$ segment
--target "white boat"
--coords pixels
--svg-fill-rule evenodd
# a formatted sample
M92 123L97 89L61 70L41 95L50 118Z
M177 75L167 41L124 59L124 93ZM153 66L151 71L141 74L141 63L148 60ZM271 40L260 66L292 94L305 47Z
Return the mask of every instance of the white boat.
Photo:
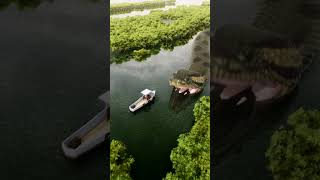
M153 91L148 89L145 89L142 91L141 92L143 95L137 100L132 104L129 106L129 110L132 112L134 112L141 108L150 102L155 98L155 94L156 92L154 89Z
M110 122L109 115L110 117L109 98L109 91L99 97L100 101L104 102L105 106L102 111L101 111L83 126L68 137L62 142L62 149L65 156L69 158L74 159L94 148L105 141L110 132Z

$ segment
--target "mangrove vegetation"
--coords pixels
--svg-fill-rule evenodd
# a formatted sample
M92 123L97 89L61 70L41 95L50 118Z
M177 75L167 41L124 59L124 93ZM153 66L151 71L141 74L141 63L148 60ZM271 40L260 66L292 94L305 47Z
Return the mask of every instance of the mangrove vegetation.
M142 11L146 9L164 8L167 5L173 5L175 4L175 0L148 0L150 1L137 2L129 3L125 3L111 4L110 7L110 15L121 14L129 13L133 11Z
M183 179L188 180L195 179L210 180L210 96L203 96L195 105L193 110L195 122L189 133L181 134L178 139L178 146L174 148L171 152L170 158L172 162L173 166L173 171L168 173L165 178L167 180L172 180ZM112 140L110 148L110 174L111 180L130 180L132 179L130 175L131 167L134 162L134 158L128 154L126 147L123 143L117 140Z
M195 123L192 128L191 131L185 134L181 134L178 139L178 146L172 150L170 157L173 164L173 169L174 171L167 174L166 177L167 180L174 180L181 179L188 180L195 179L210 180L210 96L204 96L196 103L193 111L195 119Z
M129 154L128 153L125 144L120 141L114 139L111 141L110 150L110 179L113 180L130 180L132 179L130 176L131 167L134 162L134 158Z
M121 63L133 59L139 61L144 60L153 54L157 54L161 49L170 50L177 46L186 44L195 34L204 29L209 27L210 23L210 10L209 6L177 6L179 7L164 11L158 10L151 11L150 15L142 16L137 16L122 18L111 18L110 27L110 44L112 53L111 56L111 63Z
M320 179L320 155L320 110L305 110L301 108L288 117L288 127L276 131L272 136L270 146L266 153L266 156L269 162L268 167L270 169L275 180L285 180Z

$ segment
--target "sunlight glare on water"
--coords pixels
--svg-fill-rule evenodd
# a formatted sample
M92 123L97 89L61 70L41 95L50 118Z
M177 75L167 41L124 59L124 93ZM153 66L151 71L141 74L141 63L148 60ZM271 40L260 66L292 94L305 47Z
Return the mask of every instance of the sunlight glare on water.
M175 5L170 5L166 6L163 8L156 8L152 10L167 10L172 8L176 8L177 6L186 5L201 5L203 1L204 0L176 0L176 1ZM129 13L120 14L112 15L110 16L113 18L123 18L133 16L139 16L148 15L151 11L150 9L146 9L142 11L133 11ZM111 4L128 3L134 3L138 2L151 1L149 0L111 0L110 2Z

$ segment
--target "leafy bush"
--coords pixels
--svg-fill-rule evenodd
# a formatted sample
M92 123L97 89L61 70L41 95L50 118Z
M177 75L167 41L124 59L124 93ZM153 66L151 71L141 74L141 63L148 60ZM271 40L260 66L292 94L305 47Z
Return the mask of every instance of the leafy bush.
M139 50L134 50L132 54L133 54L133 58L137 60L137 61L141 61L141 60L145 59L151 55L151 50L141 49Z
M167 5L173 5L175 4L175 0L154 0L150 1L145 1L141 2L127 3L111 4L110 11L110 15L119 14L129 13L133 11L142 11L145 9L149 9L162 8L166 6Z
M201 98L199 102L197 102L194 108L195 123L192 128L190 132L185 134L181 134L178 139L178 146L172 150L170 157L173 164L174 171L167 174L165 179L170 180L177 180L184 179L182 180L197 179L202 179L200 180L210 179L210 97L206 96Z
M198 32L210 26L210 11L209 6L182 6L164 11L152 11L149 15L143 16L136 16L124 18L111 18L110 23L110 44L112 53L111 56L111 63L120 63L124 61L127 61L133 58L140 61L142 56L132 55L136 52L139 52L139 50L143 49L143 57L145 58L149 56L153 53L159 52L161 48L171 50L176 46L185 44Z
M131 166L134 162L134 160L132 156L127 153L127 150L125 144L117 140L112 140L110 148L110 174L111 172L110 179L113 180L131 180L130 174L131 168Z
M306 111L302 108L288 117L288 128L278 130L272 135L270 147L265 154L269 161L269 168L271 171L275 180L319 180L320 178L320 111L316 110L312 110Z

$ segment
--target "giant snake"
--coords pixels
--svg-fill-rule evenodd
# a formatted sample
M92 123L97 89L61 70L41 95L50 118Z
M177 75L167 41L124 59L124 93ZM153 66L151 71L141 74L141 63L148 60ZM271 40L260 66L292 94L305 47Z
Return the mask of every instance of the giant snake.
M317 4L317 2L311 0L307 2L300 0L282 0L278 1L270 0L264 0L256 17L252 25L247 25L227 24L216 30L213 36L213 47L211 57L211 80L212 86L219 85L224 87L220 94L220 99L227 100L247 89L251 90L255 96L255 101L260 102L271 101L277 99L286 95L293 91L298 84L301 77L305 69L307 69L317 55L318 44L317 39L312 39L316 33L314 28L316 21L306 14L305 5L312 2ZM236 103L239 105L243 101ZM286 7L285 11L282 7Z
M193 43L191 60L192 62L189 69L181 69L174 73L172 78L169 80L169 84L174 87L174 89L180 93L187 94L195 94L201 91L205 85L208 79L210 63L210 53L209 49L210 45L210 33L209 28L197 34L195 38Z

